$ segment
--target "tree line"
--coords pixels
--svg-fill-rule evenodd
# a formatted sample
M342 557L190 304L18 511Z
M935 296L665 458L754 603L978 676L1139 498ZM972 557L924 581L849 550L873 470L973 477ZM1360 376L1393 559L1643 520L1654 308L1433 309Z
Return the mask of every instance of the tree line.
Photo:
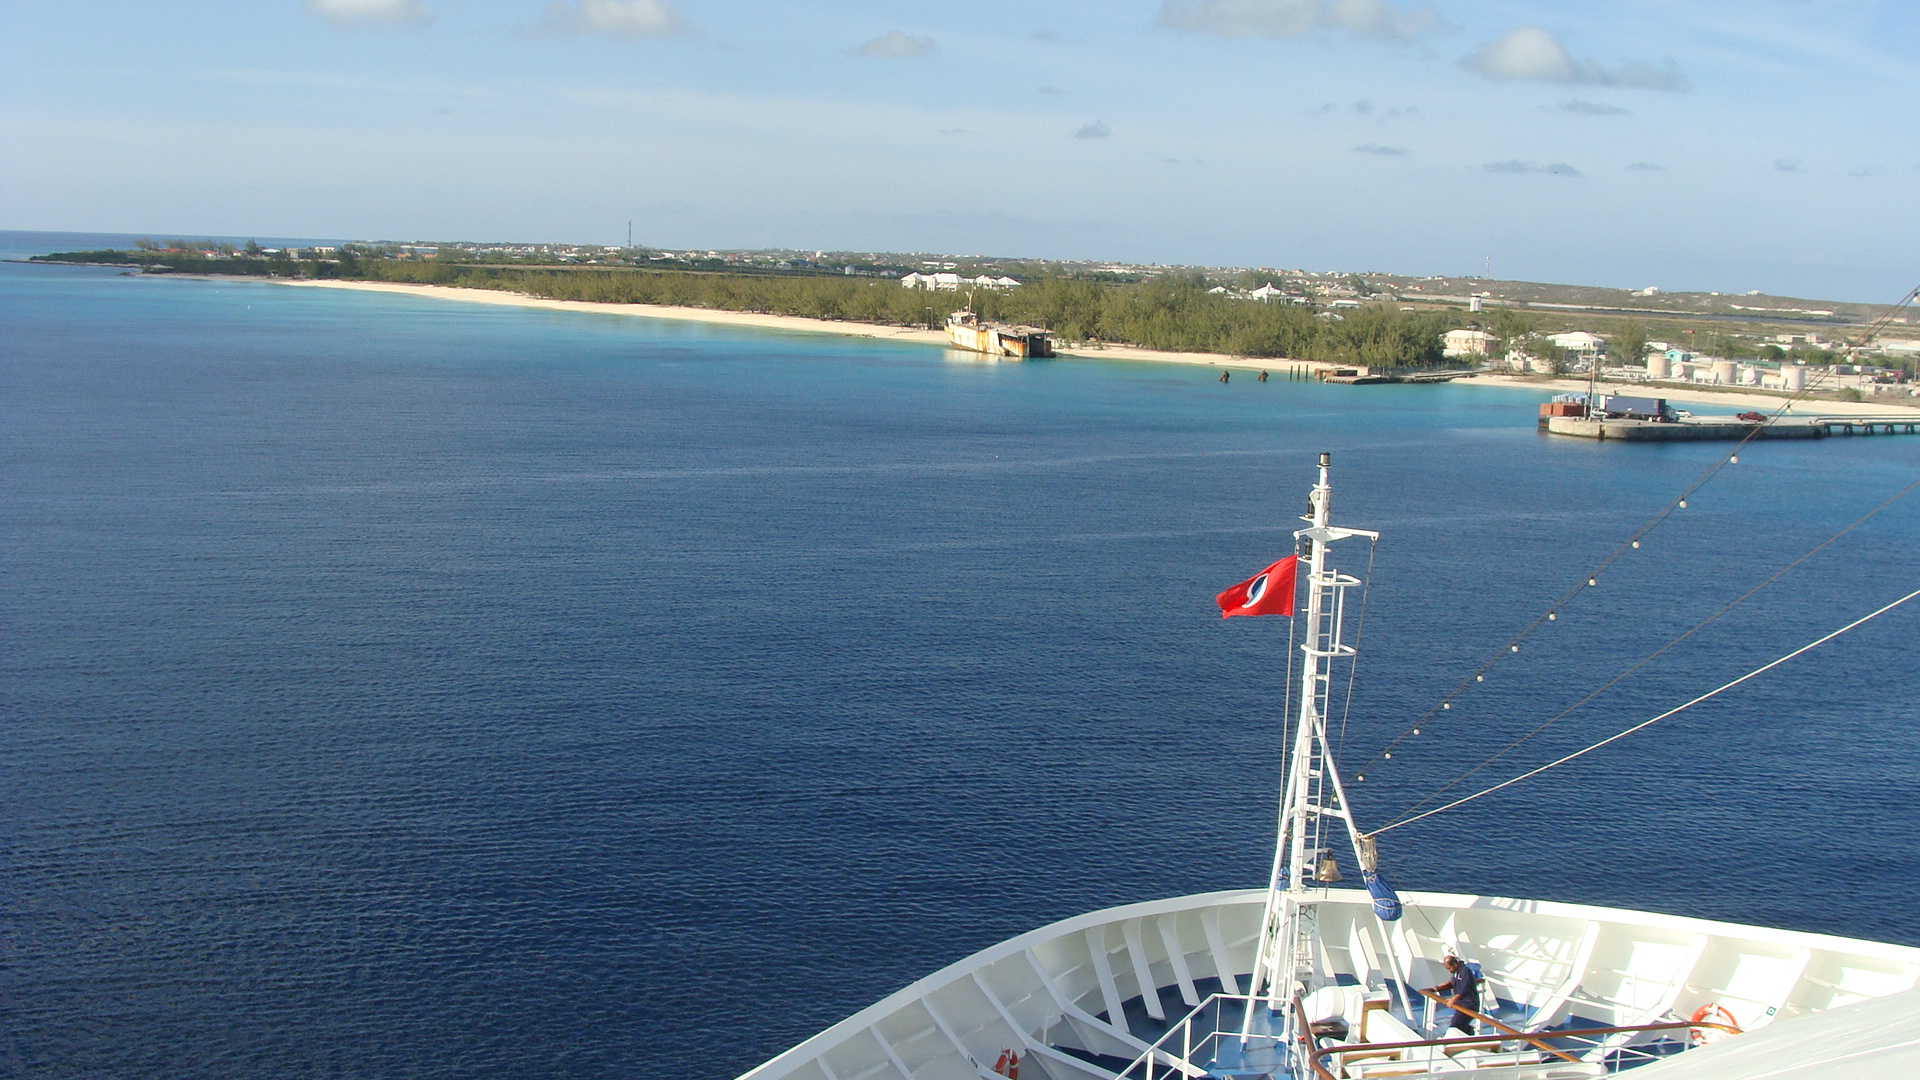
M508 290L548 299L685 306L907 326L938 327L952 309L968 304L984 318L1043 327L1064 342L1125 344L1157 349L1403 367L1433 366L1443 363L1441 335L1454 324L1444 313L1404 312L1386 304L1368 305L1328 318L1302 305L1236 300L1209 293L1202 275L1164 275L1143 283L1119 284L1058 277L1041 278L1007 291L984 289L962 294L909 289L892 282L856 278L633 270L540 270L418 261L364 260L358 275L366 279Z
M284 251L267 255L238 251L220 259L180 250L74 252L42 257L50 261L115 263L183 273L351 279L495 289L560 300L685 306L905 326L938 327L952 309L970 304L983 318L1043 327L1063 342L1123 344L1156 349L1400 367L1429 367L1443 364L1441 334L1458 323L1443 312L1406 312L1391 304L1370 304L1338 313L1318 312L1305 305L1240 300L1209 293L1203 274L1167 274L1141 282L1119 283L1063 277L1041 277L1007 291L984 289L960 294L909 289L891 281L857 277L627 269L546 269L383 257L377 250L347 245L327 258L296 259Z

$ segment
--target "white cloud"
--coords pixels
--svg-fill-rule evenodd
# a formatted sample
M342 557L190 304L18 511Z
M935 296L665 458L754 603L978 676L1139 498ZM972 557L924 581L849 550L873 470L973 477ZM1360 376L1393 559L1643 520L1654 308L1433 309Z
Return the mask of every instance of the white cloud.
M1383 145L1375 143L1367 143L1353 147L1354 152L1379 156L1405 156L1408 152L1405 148Z
M866 41L853 51L862 56L886 58L905 58L926 55L934 51L935 43L931 37L914 37L896 29Z
M540 29L545 32L599 35L622 40L634 40L672 37L688 33L691 29L668 0L553 0L548 4Z
M1686 90L1688 82L1671 59L1659 65L1634 62L1611 68L1572 56L1550 32L1537 27L1518 27L1461 60L1463 66L1490 79L1536 81L1670 91Z
M340 28L370 25L424 24L432 20L432 13L418 0L306 0L304 10L309 14L323 19Z
M1358 37L1400 41L1411 40L1443 29L1445 25L1431 6L1401 8L1384 0L1164 0L1159 16L1162 26L1225 37L1300 37L1316 30L1344 30Z
M1564 101L1557 107L1559 111L1580 115L1595 116L1609 116L1630 115L1630 110L1609 104L1601 103L1578 99Z
M1106 138L1111 135L1111 130L1103 121L1094 121L1082 125L1074 134L1075 139L1097 139Z
M1556 163L1541 165L1516 159L1490 163L1483 166L1483 171L1491 173L1524 174L1541 174L1568 177L1578 177L1582 175L1578 169L1568 163Z

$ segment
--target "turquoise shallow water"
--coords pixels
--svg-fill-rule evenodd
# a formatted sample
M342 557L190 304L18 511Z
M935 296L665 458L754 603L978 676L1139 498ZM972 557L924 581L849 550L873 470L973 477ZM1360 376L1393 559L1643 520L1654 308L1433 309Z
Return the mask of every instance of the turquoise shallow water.
M1285 623L1217 618L1211 595L1284 552L1319 450L1335 454L1340 520L1382 531L1347 742L1354 757L1378 747L1705 467L1720 447L1591 445L1536 436L1533 393L1478 387L1326 387L1114 362L985 364L926 347L449 304L413 298L0 264L1 639L1 1070L39 1077L620 1076L666 1061L727 1077L941 964L1040 923L1113 903L1260 882L1271 840ZM1386 854L1401 884L1650 908L1920 944L1920 918L1885 899L1913 887L1915 618L1904 610L1703 708L1495 799L1392 835ZM1458 708L1355 793L1376 824L1920 477L1920 438L1757 446ZM1541 740L1532 764L1688 698L1920 584L1920 503L1901 502Z

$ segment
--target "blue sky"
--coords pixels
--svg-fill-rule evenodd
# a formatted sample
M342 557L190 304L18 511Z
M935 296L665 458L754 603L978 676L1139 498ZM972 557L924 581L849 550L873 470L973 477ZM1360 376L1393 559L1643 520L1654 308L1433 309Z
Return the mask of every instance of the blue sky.
M137 232L620 242L631 218L637 241L664 246L878 249L1426 273L1472 273L1609 285L1773 292L1890 302L1920 279L1920 4L1832 0L1541 2L1537 0L1113 0L1101 3L770 3L747 0L74 0L0 5L0 228Z

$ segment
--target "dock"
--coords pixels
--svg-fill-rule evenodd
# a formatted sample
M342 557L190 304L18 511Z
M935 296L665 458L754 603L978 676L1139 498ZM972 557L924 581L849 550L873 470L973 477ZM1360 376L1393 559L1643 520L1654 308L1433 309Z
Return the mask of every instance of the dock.
M1437 383L1473 377L1479 372L1470 369L1406 372L1373 371L1369 366L1353 367L1336 367L1323 370L1317 376L1319 380L1326 383L1350 385L1367 385L1413 383Z
M1541 416L1540 429L1551 434L1600 440L1631 441L1708 441L1756 439L1815 439L1835 436L1908 435L1920 434L1920 412L1903 415L1789 417L1758 422L1726 418L1686 418L1671 420L1624 418L1591 419L1573 416Z

